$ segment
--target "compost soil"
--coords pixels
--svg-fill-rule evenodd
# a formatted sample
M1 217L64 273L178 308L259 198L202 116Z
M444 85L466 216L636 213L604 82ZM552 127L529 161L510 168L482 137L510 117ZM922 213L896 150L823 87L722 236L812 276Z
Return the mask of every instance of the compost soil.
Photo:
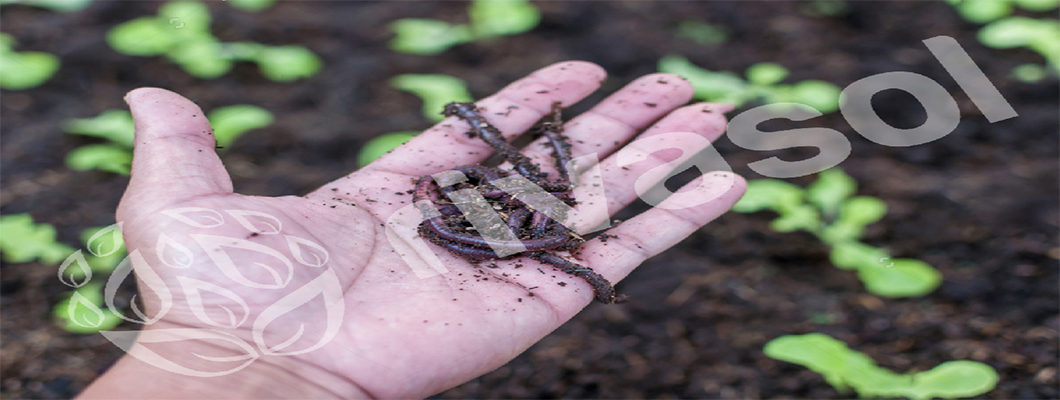
M530 33L458 46L434 57L399 54L387 49L388 22L408 16L466 23L466 2L282 2L257 15L212 2L213 32L224 41L253 41L271 45L300 44L322 56L326 66L317 76L293 84L265 80L253 65L241 65L217 80L196 80L162 57L130 57L113 52L104 41L107 29L136 17L154 15L160 2L96 2L82 12L63 14L25 6L5 6L0 21L22 50L48 51L62 58L62 70L44 85L30 90L0 92L2 142L0 208L3 214L30 212L37 221L56 225L61 241L76 246L81 229L109 224L128 178L106 173L71 171L62 164L65 153L97 140L61 133L60 120L93 116L108 108L123 108L122 95L138 86L161 86L181 93L207 110L231 104L255 104L275 113L276 123L241 137L221 155L240 193L259 195L302 195L355 169L356 153L365 142L381 133L428 128L418 98L387 86L387 78L404 73L441 73L464 79L479 98L534 70L557 61L577 59L598 63L611 74L600 92L572 109L571 116L640 75L655 72L659 57L679 53L705 69L741 72L756 62L776 62L791 70L790 82L818 78L841 86L881 72L908 71L928 76L948 89L960 105L963 120L954 132L934 142L906 148L882 147L855 134L838 113L774 128L821 126L843 131L853 144L852 156L840 165L859 182L859 194L883 198L890 210L885 219L869 228L865 240L900 257L921 259L941 270L946 282L931 295L910 299L888 299L869 294L854 273L830 266L826 247L809 234L771 232L769 213L726 214L669 251L649 260L617 286L633 300L621 305L594 304L507 365L439 395L443 398L845 398L818 375L802 367L770 359L762 353L763 344L781 335L817 332L833 335L894 371L926 370L948 360L969 359L988 363L1000 373L1000 382L987 398L1057 398L1058 332L1058 160L1058 85L1054 77L1033 85L1010 79L1013 66L1043 61L1031 51L987 49L976 41L978 25L963 21L945 2L837 2L846 9L835 16L815 15L815 2L535 2L544 15L540 25ZM3 263L0 284L3 398L70 398L122 354L101 336L69 334L54 324L50 311L66 290L49 265ZM939 35L955 37L1020 115L990 124L920 41ZM925 120L924 108L905 92L889 89L872 100L882 118L896 127L916 127ZM751 179L760 178L746 164L771 156L793 161L814 155L803 149L763 152L740 149L723 138L716 146L735 171ZM722 44L702 45L676 35L678 23L692 18L725 27L730 37ZM647 208L637 204L617 217L626 218Z

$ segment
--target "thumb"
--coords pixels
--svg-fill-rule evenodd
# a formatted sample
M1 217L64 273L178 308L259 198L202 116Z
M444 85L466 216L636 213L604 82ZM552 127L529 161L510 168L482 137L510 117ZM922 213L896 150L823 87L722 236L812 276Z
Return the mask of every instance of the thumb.
M215 151L216 142L209 123L200 108L188 99L167 90L155 88L139 88L128 93L124 99L129 105L135 124L134 155L132 163L130 182L118 210L120 221L132 205L156 208L198 196L233 193L231 180Z

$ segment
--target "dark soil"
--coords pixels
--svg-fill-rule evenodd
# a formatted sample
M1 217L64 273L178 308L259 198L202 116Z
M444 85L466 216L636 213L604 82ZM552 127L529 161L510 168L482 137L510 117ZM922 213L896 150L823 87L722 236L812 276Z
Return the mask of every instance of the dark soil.
M756 62L777 62L793 71L789 80L822 79L842 86L883 71L911 71L944 84L961 106L962 120L956 131L938 141L907 148L883 147L854 134L837 112L796 126L827 126L847 133L854 153L841 166L859 181L859 194L879 197L889 205L889 215L869 229L865 241L888 249L894 256L923 259L943 272L945 283L935 293L915 299L891 300L869 294L853 273L831 267L825 246L806 233L779 234L767 228L772 214L727 214L671 250L645 263L617 288L634 299L622 305L594 305L504 367L438 396L445 398L617 398L650 397L713 398L842 398L817 373L763 356L763 344L786 333L829 333L895 371L925 370L948 360L973 359L996 367L1002 381L988 398L1058 398L1059 316L1058 274L1060 209L1058 177L1058 86L1055 77L1035 85L1009 79L1013 66L1043 60L1031 51L986 49L975 40L976 25L962 21L945 2L846 2L847 12L830 18L806 15L810 2L542 2L543 24L528 34L459 46L434 57L397 54L386 48L387 23L401 17L429 17L465 23L464 2L282 2L259 15L237 11L222 3L211 3L214 33L223 40L305 45L323 57L327 67L312 79L286 85L265 80L253 65L241 65L220 80L195 80L165 59L121 56L105 45L104 32L122 22L156 12L159 2L97 2L84 11L66 15L23 6L4 6L0 24L19 41L18 50L48 51L61 57L63 68L49 83L31 90L0 93L2 142L0 213L30 212L36 220L56 225L61 241L76 246L81 229L109 224L128 178L100 172L72 172L63 165L65 153L94 139L63 134L57 126L63 119L93 116L108 108L124 108L123 93L140 86L160 86L179 92L207 109L244 102L265 107L278 116L275 124L242 137L222 155L240 193L264 195L301 195L356 168L356 153L367 140L384 132L426 129L418 98L387 86L387 78L402 73L444 73L466 79L476 97L485 96L529 72L553 62L577 58L598 63L612 74L600 93L572 110L571 115L640 75L655 71L658 58L677 53L710 70L742 71ZM6 398L66 398L75 395L122 353L99 335L74 335L55 327L49 311L66 289L47 265L2 264L2 397ZM920 41L939 35L955 37L1020 115L1016 118L990 124ZM925 119L923 108L906 93L887 90L873 99L880 116L897 127L915 127ZM722 139L717 146L736 172L755 180L746 164L774 155L792 161L814 155L800 150L758 152L743 150ZM723 45L705 46L675 36L677 23L692 18L727 27L732 37ZM636 205L619 219L646 209Z

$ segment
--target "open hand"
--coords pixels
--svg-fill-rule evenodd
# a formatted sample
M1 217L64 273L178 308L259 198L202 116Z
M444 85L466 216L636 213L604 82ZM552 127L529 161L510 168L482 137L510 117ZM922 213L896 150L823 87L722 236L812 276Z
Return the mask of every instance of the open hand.
M162 89L144 88L130 92L126 98L136 122L135 152L130 183L117 212L128 249L143 257L133 265L139 279L146 316L150 318L133 349L151 349L153 354L195 371L235 371L220 377L190 376L142 359L127 356L83 393L87 397L358 397L397 398L423 397L448 389L503 365L576 314L593 300L593 290L583 281L526 258L497 261L497 269L470 263L429 244L448 271L425 277L407 264L386 234L385 222L411 203L413 179L458 166L482 162L493 152L484 142L466 136L467 124L450 117L382 158L305 196L263 197L238 195L214 149L215 141L203 112L191 101ZM697 152L724 132L726 105L687 104L694 90L683 80L673 75L656 74L642 77L565 124L575 157L596 152L609 213L614 214L637 198L635 180L666 177L654 170L679 156ZM618 282L647 258L667 249L730 208L743 193L744 181L729 172L706 173L687 187L710 201L690 207L656 207L607 231L617 239L586 242L574 262L591 267L612 282ZM569 106L595 91L606 77L602 68L585 62L566 62L543 68L477 103L491 123L507 136L522 133L550 111L554 101ZM614 154L628 141L672 132L690 132L700 140L681 141L689 135L668 137L670 150L654 152L643 161L619 164ZM211 332L215 340L151 341L152 334ZM551 164L548 148L534 143L523 152L543 165Z

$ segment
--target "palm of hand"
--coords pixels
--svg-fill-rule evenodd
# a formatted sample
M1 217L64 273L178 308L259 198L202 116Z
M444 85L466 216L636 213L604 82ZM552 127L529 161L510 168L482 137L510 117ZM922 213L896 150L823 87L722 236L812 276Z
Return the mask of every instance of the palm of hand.
M155 247L161 234L175 240L205 234L282 250L292 259L289 236L311 243L306 251L327 254L326 267L313 268L294 263L289 282L279 291L232 284L232 276L206 262L187 269L152 268L167 285L180 288L179 280L205 282L223 287L247 303L248 323L225 331L254 344L253 320L299 288L312 287L325 272L342 293L340 328L316 350L287 357L354 384L375 397L412 397L429 395L461 383L505 363L577 313L592 300L592 289L581 281L530 260L518 259L497 262L497 269L468 263L434 247L449 272L420 279L389 242L384 226L388 218L412 202L406 192L416 177L479 161L489 155L488 147L462 135L466 127L452 119L442 123L375 163L303 197L255 197L235 194L213 147L203 115L192 102L157 88L132 92L128 98L137 122L136 156L130 185L118 212L129 249L140 249L148 260L160 259ZM692 90L675 76L657 75L642 78L567 124L575 155L599 152L609 211L616 212L635 198L632 181L669 160L653 159L621 167L608 156L619 144L659 119L644 135L678 131L691 132L713 141L724 129L723 108L701 104L675 109L689 100ZM730 174L711 174L699 179L698 190L716 200L683 209L654 209L611 230L620 240L587 243L578 260L615 282L626 275L644 259L667 248L729 208L742 194L742 182ZM478 103L483 108L511 111L492 122L507 134L524 131L549 110L553 100L569 105L595 90L603 76L598 67L583 63L564 63L545 68ZM206 229L176 222L162 211L194 208L228 216L231 210L269 216L271 224L281 226L280 235L258 234L240 224L230 223ZM326 335L331 308L307 302L275 337L265 336L266 348L301 332L309 345ZM184 293L174 293L175 300L159 326L216 329L195 313ZM263 266L277 263L274 257L250 251L238 253L237 272L252 282L271 282ZM239 310L220 295L203 303L213 321L233 318L223 309ZM538 161L548 159L547 150L531 145L525 153ZM216 261L207 250L196 248L193 259ZM163 306L147 295L148 315ZM689 150L696 144L674 142L671 147Z

